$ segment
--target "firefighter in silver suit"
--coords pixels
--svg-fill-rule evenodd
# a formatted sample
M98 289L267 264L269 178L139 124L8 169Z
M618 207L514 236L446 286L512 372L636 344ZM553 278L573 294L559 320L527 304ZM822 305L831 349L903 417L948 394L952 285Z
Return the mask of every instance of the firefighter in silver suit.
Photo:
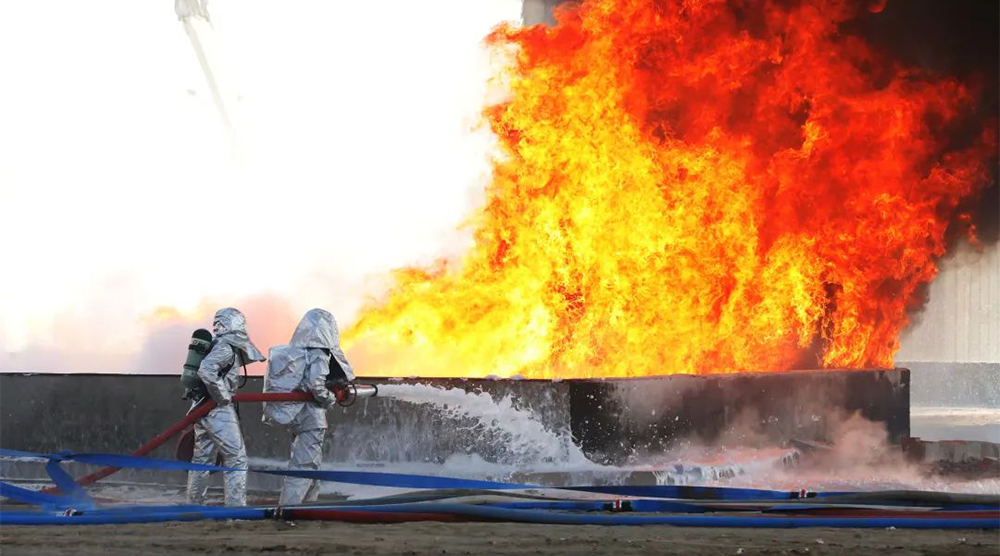
M216 312L213 323L215 339L209 352L202 361L197 372L207 391L217 406L194 425L195 440L192 463L213 465L220 451L225 466L241 470L224 472L225 505L230 506L246 506L247 455L237 413L232 401L239 384L239 368L244 365L265 359L247 335L245 317L238 309L224 308ZM190 471L188 481L188 501L193 504L204 504L209 478L209 471ZM201 400L195 400L193 407L197 406Z
M289 344L271 348L264 386L264 392L288 392L299 390L310 392L315 401L303 402L265 402L263 422L286 427L293 435L289 465L290 469L313 470L319 469L323 454L324 437L328 426L326 411L336 404L336 398L326 385L328 378L337 378L348 381L354 380L353 370L340 347L338 329L332 314L322 309L312 309L305 314L295 330ZM280 505L292 505L315 501L318 495L319 482L308 478L285 477L280 499ZM331 368L340 376L330 377Z

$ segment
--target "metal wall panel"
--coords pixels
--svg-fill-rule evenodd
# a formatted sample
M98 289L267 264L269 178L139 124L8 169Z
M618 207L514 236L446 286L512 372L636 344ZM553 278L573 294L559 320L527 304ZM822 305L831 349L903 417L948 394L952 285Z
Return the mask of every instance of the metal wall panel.
M973 362L1000 363L1000 245L995 244L982 250L969 246L963 246L953 255L940 262L940 273L930 287L928 305L913 317L913 322L901 339L901 348L896 357L896 362Z
M553 8L567 0L524 0L522 6L522 19L525 25L531 25L539 23L543 23L549 25L554 25Z

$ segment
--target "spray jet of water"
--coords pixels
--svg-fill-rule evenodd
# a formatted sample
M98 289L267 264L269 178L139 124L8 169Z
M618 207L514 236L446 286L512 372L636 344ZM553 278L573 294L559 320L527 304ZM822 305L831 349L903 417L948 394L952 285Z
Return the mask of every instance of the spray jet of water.
M210 62L207 45L211 43L209 39L213 29L207 9L207 0L175 0L175 12L190 40L211 92L214 104L235 151L237 144L236 133L227 109L225 101L220 89L219 82Z

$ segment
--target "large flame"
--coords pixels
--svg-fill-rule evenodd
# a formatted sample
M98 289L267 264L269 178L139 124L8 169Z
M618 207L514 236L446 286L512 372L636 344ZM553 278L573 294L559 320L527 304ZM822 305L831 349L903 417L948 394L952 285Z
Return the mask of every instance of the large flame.
M509 98L483 111L501 146L485 205L473 219L475 246L459 263L400 270L388 296L367 309L344 337L353 354L366 361L364 372L391 375L579 377L783 370L804 364L851 368L890 366L918 287L936 276L935 260L945 252L945 233L961 202L987 183L987 161L995 150L992 131L983 129L963 145L954 145L955 128L967 120L973 94L959 81L926 75L888 60L842 28L859 11L842 1L769 2L592 0L559 13L557 27L498 27L487 42L511 60L501 77L509 83Z

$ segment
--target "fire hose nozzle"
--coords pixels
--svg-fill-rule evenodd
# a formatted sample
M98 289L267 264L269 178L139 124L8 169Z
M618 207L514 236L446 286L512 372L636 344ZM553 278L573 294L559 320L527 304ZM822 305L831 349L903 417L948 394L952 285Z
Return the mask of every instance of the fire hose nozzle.
M375 397L378 393L378 389L376 385L370 384L358 384L351 382L343 382L332 385L331 387L338 404L344 407L352 406L359 398Z

